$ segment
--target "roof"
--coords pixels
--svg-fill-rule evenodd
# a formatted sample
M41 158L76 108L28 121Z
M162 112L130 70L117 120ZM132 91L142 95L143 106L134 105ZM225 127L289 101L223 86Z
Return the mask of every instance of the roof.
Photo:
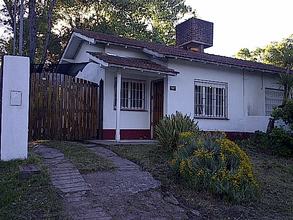
M99 59L110 65L126 67L144 70L148 70L174 75L180 73L176 71L167 67L156 63L149 60L139 58L127 57L123 57L97 52L87 52L91 55L94 56Z
M160 54L168 58L178 58L201 62L227 66L256 71L275 73L286 72L286 70L282 68L267 64L239 59L230 57L226 57L224 56L198 52L194 52L187 50L174 46L167 46L167 45L137 40L111 35L100 33L84 30L75 29L74 32L85 36L89 38L93 38L96 42L109 43L117 45L122 45L142 49L146 49Z

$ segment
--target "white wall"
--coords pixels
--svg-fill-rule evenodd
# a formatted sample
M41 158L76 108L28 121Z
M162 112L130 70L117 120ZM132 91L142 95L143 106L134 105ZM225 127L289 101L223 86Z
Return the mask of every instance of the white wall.
M89 60L87 52L103 52L105 51L103 46L101 45L94 45L90 44L87 42L82 42L80 46L76 55L75 54L74 62L76 63L89 62Z
M228 120L206 119L197 119L200 128L204 130L216 130L236 132L253 132L257 130L265 130L268 122L268 117L265 116L265 103L264 88L269 87L276 87L276 77L268 74L264 74L256 72L250 72L239 70L232 68L226 68L218 66L205 64L195 63L179 60L169 61L168 66L180 72L176 77L169 77L167 81L168 87L168 93L166 98L167 114L176 113L174 112L179 111L194 117L194 80L196 79L216 81L228 83ZM177 87L176 91L170 91L169 86L175 86Z
M23 159L27 158L28 146L28 125L29 103L29 58L25 57L9 56L4 56L3 69L3 79L2 102L2 109L1 132L1 159L4 160L19 159Z
M112 55L115 55L123 57L130 57L141 58L145 58L146 60L147 56L141 51L129 48L126 48L119 46L110 45L105 47L105 52Z
M122 70L122 78L126 78L137 79L146 81L146 111L121 111L120 116L120 129L150 129L150 79L148 78L137 75L126 73ZM117 72L112 70L106 70L105 76L104 93L103 129L116 129L116 111L114 108L114 82Z

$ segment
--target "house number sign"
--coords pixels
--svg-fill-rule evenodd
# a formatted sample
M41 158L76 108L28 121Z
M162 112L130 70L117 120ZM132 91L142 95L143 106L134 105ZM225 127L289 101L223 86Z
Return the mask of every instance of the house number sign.
M170 86L170 90L172 91L176 91L176 86Z

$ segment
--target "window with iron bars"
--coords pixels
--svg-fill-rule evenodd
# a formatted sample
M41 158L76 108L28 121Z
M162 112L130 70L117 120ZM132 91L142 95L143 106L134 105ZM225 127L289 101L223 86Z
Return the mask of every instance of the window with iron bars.
M146 102L145 104L146 98L145 100L146 94L145 96L146 89L146 85L145 81L130 79L128 79L122 78L121 83L121 99L120 97L121 105L121 110L145 110L146 108ZM117 83L117 79L115 79L115 84L114 89L115 91L114 108L116 108L116 102L117 96L116 91Z
M284 90L268 88L265 88L265 112L266 116L270 116L271 115L274 108L280 106L282 103L283 102Z
M223 82L208 81L204 80L195 80L194 85L195 111L195 117L198 118L204 118L227 119L227 100L228 88L228 84Z

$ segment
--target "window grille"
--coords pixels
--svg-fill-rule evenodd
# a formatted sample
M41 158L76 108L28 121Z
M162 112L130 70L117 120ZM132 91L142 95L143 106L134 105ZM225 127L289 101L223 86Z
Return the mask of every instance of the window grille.
M227 118L227 100L228 84L226 83L210 81L200 80L195 80L195 85L194 89L195 93L194 95L195 99L195 117L200 118Z
M277 107L282 104L284 92L283 90L277 89L266 88L265 91L265 112L266 116L270 116L271 115L274 108Z
M126 79L122 78L121 83L121 96L120 100L121 102L121 109L124 110L145 110L146 106L145 101L145 95L146 85L145 81ZM117 95L116 93L117 83L117 79L115 79L115 88L114 86L115 94L114 106L116 109L116 99Z

